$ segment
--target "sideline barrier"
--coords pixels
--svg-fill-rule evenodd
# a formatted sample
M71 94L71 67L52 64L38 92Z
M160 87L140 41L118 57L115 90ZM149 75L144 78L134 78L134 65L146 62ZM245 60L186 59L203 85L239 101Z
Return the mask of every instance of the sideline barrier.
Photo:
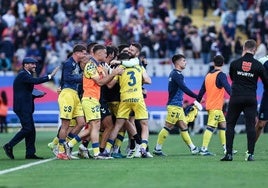
M157 133L161 130L165 123L165 120L167 112L165 111L149 111L149 131L153 133ZM203 132L206 126L208 118L208 114L207 111L199 111L197 116L195 120L194 127L194 133L198 134L199 133ZM235 132L238 133L245 132L245 127L243 114L241 114L237 122L237 124L235 128Z
M58 127L60 120L59 115L59 111L55 110L38 110L34 112L33 117L35 122L35 126L38 127ZM8 113L7 120L9 128L10 127L16 127L20 126L20 122L18 117L17 116L14 112L14 111L9 110Z
M43 128L50 127L58 127L59 125L60 120L59 115L59 111L55 110L47 110L49 111L42 110L38 110L40 111L35 111L33 116L34 118L36 128L37 127ZM157 133L161 130L164 125L167 111L149 111L149 132L152 133ZM199 111L195 121L194 132L197 133L201 132L204 130L207 123L207 117L208 119L207 111ZM19 127L20 125L19 120L15 113L13 111L9 110L7 119L9 128L10 127ZM245 128L243 115L242 113L238 120L238 122L235 128L236 133L240 133L245 131Z

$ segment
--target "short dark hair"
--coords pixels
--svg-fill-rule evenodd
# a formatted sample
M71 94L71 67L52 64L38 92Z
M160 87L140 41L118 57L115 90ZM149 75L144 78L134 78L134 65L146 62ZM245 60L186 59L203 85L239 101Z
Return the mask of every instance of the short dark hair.
M173 64L175 64L176 61L182 58L186 59L185 58L185 56L181 54L177 54L173 56L172 59Z
M96 42L92 42L88 44L87 45L87 52L90 53L93 47L97 44L99 43Z
M251 39L249 39L245 41L244 45L244 49L247 50L254 51L255 50L257 45L255 40Z
M119 59L117 60L126 60L130 59L130 55L128 53L124 52L123 52L119 54L118 54L117 58Z
M120 44L119 46L118 44L118 50L120 54L124 48L128 48L130 46L127 44Z
M94 55L98 50L102 50L107 48L105 46L100 44L96 44L95 46L94 44L93 51Z
M114 53L114 57L113 57L114 59L117 55L118 49L114 46L106 46L107 53L107 57L113 53Z
M78 52L82 52L84 49L86 52L86 47L82 44L78 44L74 46L73 49L73 53Z
M221 55L216 55L215 57L214 55L213 61L215 66L219 66L217 67L223 66L224 62L224 57Z
M142 48L142 47L140 43L137 43L135 42L131 44L131 45L136 47L139 51L140 53Z

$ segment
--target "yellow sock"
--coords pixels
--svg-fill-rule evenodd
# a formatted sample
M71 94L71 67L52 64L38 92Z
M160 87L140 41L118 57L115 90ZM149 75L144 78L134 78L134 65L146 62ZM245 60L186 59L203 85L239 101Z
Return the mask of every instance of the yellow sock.
M54 137L53 141L51 142L55 145L57 145L59 142L59 138L58 137Z
M220 129L219 131L219 135L220 141L222 145L226 145L226 140L225 131L226 133L225 129Z
M169 133L168 129L164 128L161 128L163 129L159 132L156 146L156 149L162 149L162 145L163 145L166 139L169 134Z
M92 147L94 156L98 156L100 152L99 147L99 143L92 143Z
M146 150L148 143L148 141L146 140L142 140L141 147L142 148Z
M74 138L68 142L70 147L71 147L75 146L78 142L78 141Z
M202 147L208 148L208 146L210 142L213 132L210 130L206 129L203 135L203 140Z
M121 147L123 141L125 136L125 131L120 131L117 136L116 141L115 139L115 144L113 144L119 148L120 147Z
M65 151L64 145L60 143L59 142L58 147L59 153L64 153Z
M67 136L66 138L66 142L69 142L73 139Z
M188 128L187 130L181 130L181 135L183 140L188 146L193 145L192 141L188 132Z

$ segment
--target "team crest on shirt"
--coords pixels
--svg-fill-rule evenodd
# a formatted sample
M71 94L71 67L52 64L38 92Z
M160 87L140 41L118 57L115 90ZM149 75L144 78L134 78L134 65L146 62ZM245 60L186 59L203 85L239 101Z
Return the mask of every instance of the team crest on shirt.
M242 70L247 72L251 70L252 63L251 62L247 62L243 61L242 64Z

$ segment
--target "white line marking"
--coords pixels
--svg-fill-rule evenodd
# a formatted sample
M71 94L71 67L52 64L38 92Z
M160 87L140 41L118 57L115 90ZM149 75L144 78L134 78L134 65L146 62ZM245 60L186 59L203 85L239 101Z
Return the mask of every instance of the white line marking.
M25 169L33 166L41 164L52 161L53 160L58 159L55 157L51 158L43 160L42 160L35 162L27 164L12 168L4 170L2 170L0 171L0 175L6 174L12 172L19 170ZM72 154L76 154L79 152L75 151L77 152L72 152ZM91 149L90 147L89 151Z
M19 170L25 169L33 166L41 164L52 161L53 160L58 159L55 157L51 158L48 159L42 160L35 162L27 164L12 168L4 170L2 170L0 171L0 175L6 174L12 172ZM78 152L77 150L76 152L72 152L72 154L77 154ZM124 142L129 139L124 139L123 143ZM93 149L91 148L87 149L90 151Z
M38 165L44 163L49 162L56 159L56 157L48 159L35 162L27 164L12 168L0 171L0 175L6 174L11 172L23 169L28 168L32 166Z

